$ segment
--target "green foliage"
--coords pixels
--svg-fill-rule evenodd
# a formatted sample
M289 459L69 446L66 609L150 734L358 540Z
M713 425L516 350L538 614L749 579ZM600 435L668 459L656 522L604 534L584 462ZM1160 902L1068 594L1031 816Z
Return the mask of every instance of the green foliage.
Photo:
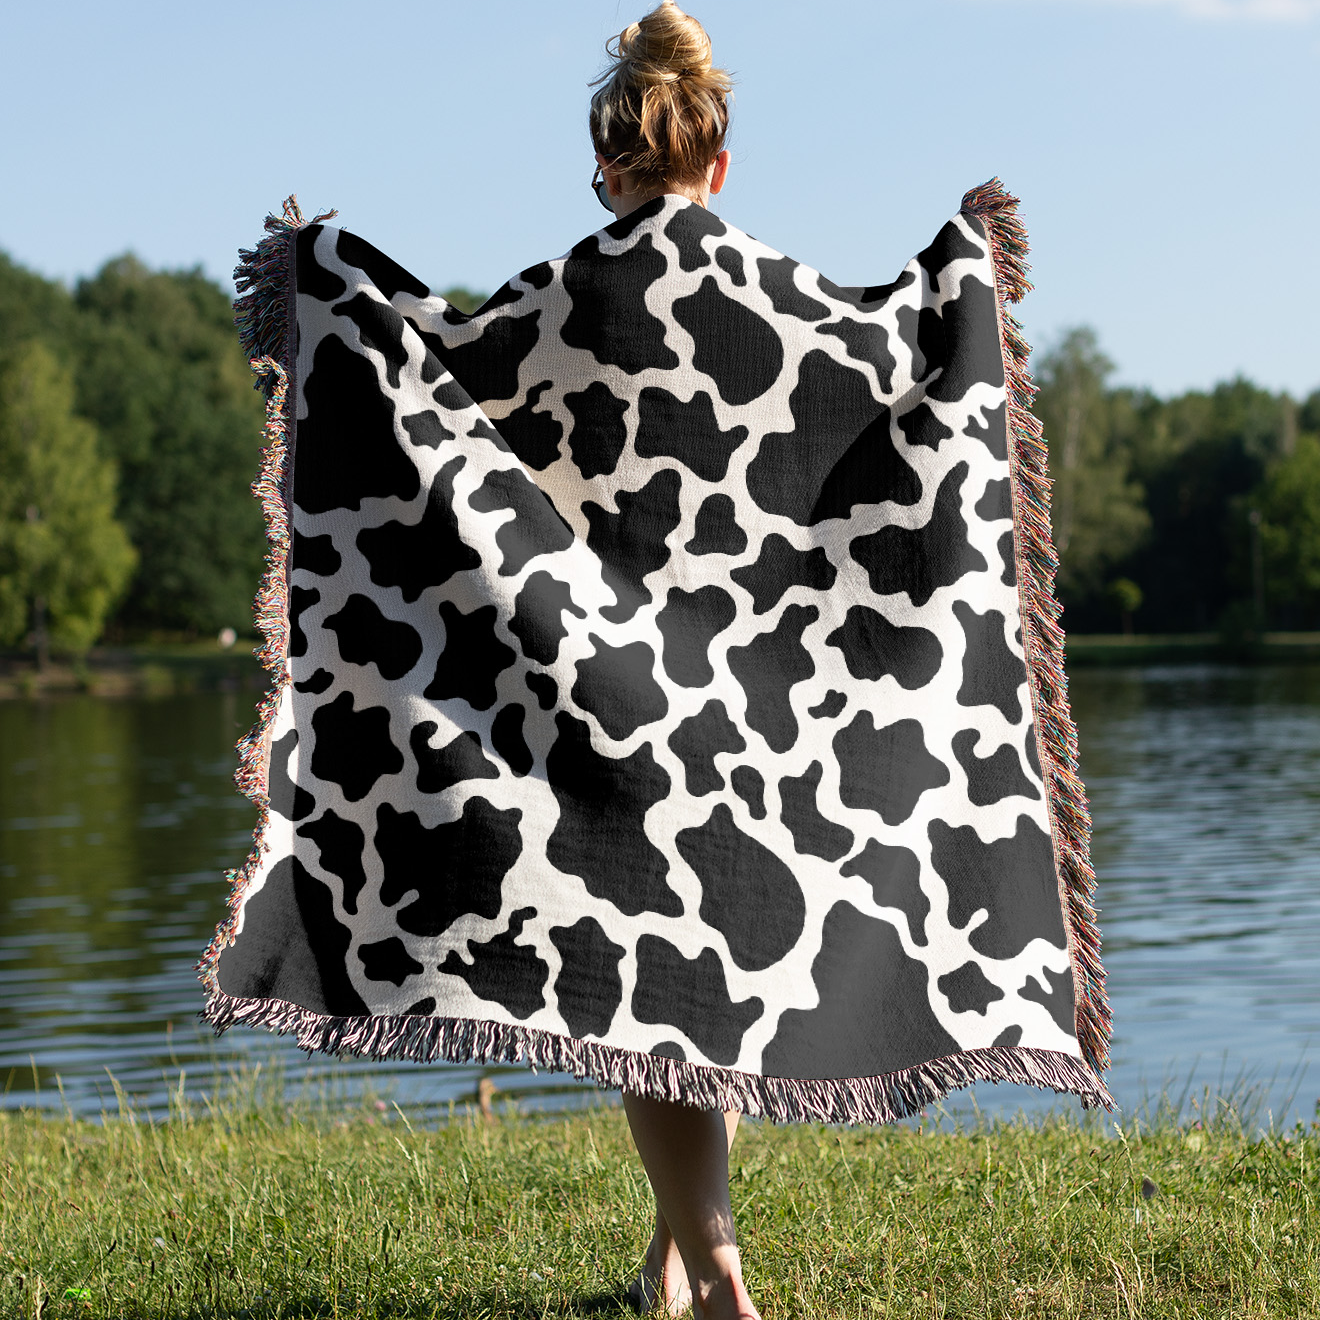
M123 1116L100 1123L0 1112L0 1312L18 1319L245 1316L255 1320L334 1315L346 1320L456 1320L460 1317L627 1316L622 1290L640 1268L654 1204L619 1109L529 1119L508 1111L487 1123L461 1112L437 1130L426 1130L398 1111L368 1102L329 1108L176 1104L171 1122L151 1124ZM766 1320L776 1317L1028 1317L1047 1320L1317 1315L1320 1309L1320 1134L1315 1127L1255 1138L1230 1123L1110 1127L1059 1119L954 1132L906 1127L849 1130L744 1122L730 1156L730 1181L744 1274Z
M1060 556L1059 590L1065 597L1099 592L1110 566L1128 556L1138 545L1151 525L1140 485L1131 479L1131 456L1123 434L1130 425L1126 400L1104 388L1114 364L1100 351L1094 330L1082 328L1069 331L1058 345L1042 357L1036 369L1040 390L1035 406L1049 444L1053 485L1052 510L1055 544Z
M1269 601L1297 607L1309 617L1320 617L1320 435L1302 434L1296 440L1294 451L1272 467L1253 502L1261 513L1260 534Z
M82 653L95 641L132 572L137 557L121 524L114 518L116 465L100 451L94 426L73 414L73 387L70 375L46 346L33 341L13 351L0 366L0 644L19 644L33 629L39 651L48 643L63 652Z
M198 271L153 273L129 256L108 263L93 279L80 281L73 301L83 316L77 333L79 410L95 420L122 473L119 512L140 555L140 565L120 621L136 627L213 632L226 625L245 630L261 565L264 534L260 512L249 488L257 467L263 410L233 328L231 306L225 293Z
M438 295L462 313L469 314L475 311L487 301L489 295L472 291L462 286L454 286L443 291Z

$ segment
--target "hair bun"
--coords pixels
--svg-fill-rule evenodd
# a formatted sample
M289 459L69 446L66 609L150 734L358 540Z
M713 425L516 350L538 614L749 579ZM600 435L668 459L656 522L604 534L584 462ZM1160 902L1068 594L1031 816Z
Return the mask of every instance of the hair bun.
M700 22L683 11L671 0L665 0L657 9L619 34L613 52L620 61L633 65L642 76L659 81L667 81L685 76L697 76L709 73L714 63L710 40Z

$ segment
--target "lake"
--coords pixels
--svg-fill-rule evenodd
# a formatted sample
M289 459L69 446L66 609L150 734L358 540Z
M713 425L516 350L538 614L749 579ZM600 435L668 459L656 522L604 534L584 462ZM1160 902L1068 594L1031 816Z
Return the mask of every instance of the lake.
M225 871L244 857L255 813L232 787L233 743L253 719L251 694L216 694L116 700L82 696L0 704L0 1084L4 1106L65 1106L88 1115L116 1109L115 1080L145 1113L166 1114L171 1090L206 1095L219 1080L255 1066L282 1074L287 1088L313 1087L336 1103L361 1105L364 1092L430 1114L471 1098L481 1075L533 1107L585 1104L599 1095L592 1087L518 1068L309 1060L288 1041L240 1027L217 1039L196 1021L202 993L193 967L224 909ZM1202 1086L1249 1093L1262 1123L1312 1118L1320 1089L1320 792L1320 666L1203 666L1075 670L1071 688L1094 817L1100 912L1116 1029L1110 1087L1128 1115L1167 1086L1194 1099ZM1025 1088L983 1085L948 1102L954 1115L1075 1107L1075 1102Z

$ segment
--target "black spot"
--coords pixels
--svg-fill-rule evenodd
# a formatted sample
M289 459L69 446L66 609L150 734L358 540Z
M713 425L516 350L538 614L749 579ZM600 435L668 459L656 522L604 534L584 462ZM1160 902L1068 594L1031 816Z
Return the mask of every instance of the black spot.
M930 245L916 256L917 261L928 274L932 292L937 296L941 295L940 273L952 263L959 260L985 258L986 249L970 241L955 222L950 221L943 226Z
M788 750L797 739L798 725L790 704L791 687L815 673L815 663L801 641L804 631L819 616L816 606L789 605L784 610L776 627L771 631L759 634L746 646L730 648L727 654L729 668L747 696L746 720L749 727L762 734L772 751L780 753Z
M312 536L295 534L293 542L292 565L293 570L303 570L319 576L328 576L338 572L342 561L330 535Z
M784 362L783 345L779 334L763 317L721 291L716 277L707 275L695 293L673 301L673 316L694 340L693 367L711 379L724 402L740 406L760 397L776 382Z
M515 610L508 629L519 641L525 656L541 664L552 664L557 658L561 641L568 633L562 619L563 612L567 611L578 618L586 618L586 611L573 604L570 586L542 569L529 576L515 600Z
M963 665L963 680L957 696L958 703L968 707L983 704L995 705L1010 724L1016 724L1023 714L1018 695L1021 685L1027 681L1025 662L1010 650L1005 635L1005 615L995 609L979 615L966 601L955 601L952 607L966 637Z
M721 245L716 249L715 259L719 267L727 273L733 285L737 287L744 287L747 283L742 254L735 248L725 245Z
M400 987L409 976L424 971L424 965L410 956L402 940L395 935L386 939L359 946L358 955L367 978L376 981L388 981Z
M1037 745L1035 725L1033 721L1028 725L1024 739L1024 749L1028 764L1038 778L1043 778L1040 760Z
M672 1041L664 1041L652 1047L647 1053L658 1057L674 1059L681 1062L687 1061L687 1056L681 1045Z
M639 607L652 599L650 591L643 586L643 578L668 562L671 556L664 540L680 522L678 495L682 478L670 468L655 473L642 489L634 492L618 491L614 496L619 512L612 513L590 500L580 506L589 523L587 545L601 560L603 580L615 592L617 603L600 611L607 620L617 623L629 621Z
M942 441L953 437L954 431L938 419L927 403L923 402L895 419L909 445L922 445L937 452Z
M798 380L788 400L794 426L790 432L767 434L747 469L748 492L764 511L785 516L802 526L831 517L847 516L854 502L890 499L909 504L920 496L920 484L910 466L898 455L889 436L889 411L875 399L868 381L859 370L840 363L821 350L811 350L801 360Z
M405 1015L423 1015L428 1016L433 1014L436 1007L436 1001L434 997L425 997L403 1011Z
M540 471L552 464L559 455L559 443L563 433L563 426L547 411L536 411L536 406L545 390L552 384L548 379L528 388L525 402L498 421L498 431L514 454L528 467Z
M594 633L588 636L594 648L594 654L576 662L577 677L570 694L580 708L595 716L609 737L618 741L630 737L638 728L662 718L668 712L668 703L663 690L654 678L655 655L650 646L640 641L617 647L607 644Z
M1022 1038L1023 1032L1021 1026L1013 1025L1006 1028L996 1038L992 1044L994 1048L1010 1048L1018 1045Z
M870 711L863 711L845 728L836 733L832 743L840 768L840 798L844 806L877 812L887 825L896 825L909 818L923 792L946 785L951 779L946 765L926 750L921 723L914 719L903 719L876 730Z
M297 292L325 302L330 302L342 297L347 291L347 284L339 275L330 271L320 264L315 253L316 240L324 230L324 225L308 225L295 234L295 265Z
M306 818L315 808L316 804L314 796L295 782L288 771L293 752L300 740L297 729L290 729L283 737L272 743L270 750L268 776L268 792L270 808L288 820L296 821Z
M893 373L897 364L888 346L888 332L885 326L873 321L859 321L848 317L839 321L816 327L816 334L833 336L842 340L849 357L874 367L882 390L887 393L891 391Z
M674 682L686 687L703 687L712 681L714 674L709 658L709 647L714 638L734 621L737 612L735 603L729 594L718 586L707 585L691 592L675 587L670 588L665 606L656 615L656 624L664 637L663 660L665 671Z
M708 236L723 237L727 232L726 226L714 214L702 207L683 207L677 211L665 226L664 232L677 249L681 269L690 273L710 264L710 258L701 241Z
M303 386L308 415L299 421L294 463L294 501L303 511L314 515L338 508L360 511L362 498L394 496L407 501L413 499L421 488L417 470L395 435L393 401L381 390L373 363L347 346L337 335L327 334L316 347L312 368Z
M429 743L439 727L435 721L424 721L414 726L409 737L410 746L418 767L416 781L418 791L430 794L443 792L457 783L469 780L498 779L499 770L495 763L484 755L479 734L470 730L459 734L437 751Z
M713 400L706 391L697 390L690 402L684 402L668 391L657 387L645 387L638 400L639 420L634 446L636 453L643 458L672 457L683 463L698 476L709 481L721 481L725 477L731 456L748 437L747 427L736 426L727 431L721 430L715 416Z
M378 806L374 844L382 866L380 903L393 908L412 891L417 897L392 914L399 928L409 934L428 937L439 936L461 916L471 914L491 920L500 912L502 881L523 850L518 824L522 813L517 809L499 810L485 799L474 795L464 803L461 817L427 829L415 812L399 812L387 802Z
M300 826L296 832L299 837L311 840L319 847L319 868L337 876L342 881L342 906L347 913L356 915L358 895L366 884L362 858L365 836L360 826L354 822L340 817L331 809L327 809L319 818Z
M467 393L451 375L446 374L445 379L440 382L432 392L431 396L434 402L443 410L450 413L462 413L472 407L473 403ZM422 339L432 341L443 351L443 346L437 337L422 333ZM438 374L430 375L425 365L422 374L425 381L436 379ZM501 438L497 447L506 448ZM439 362L436 358L436 367L440 370Z
M540 709L547 710L553 708L558 699L558 685L555 679L550 675L530 672L524 675L526 686L536 696Z
M1040 801L1040 792L1024 775L1016 748L1011 744L1000 745L989 757L979 758L973 750L980 736L976 729L964 729L955 734L952 741L952 750L968 779L968 797L973 806L989 805L1008 797L1019 796Z
M319 589L301 587L293 585L290 591L290 604L288 613L289 635L288 653L290 657L296 658L306 655L308 648L308 640L302 627L300 617L305 610L321 601Z
M541 262L521 272L518 278L523 282L538 290L548 287L553 279L553 270L548 262Z
M763 540L757 560L753 563L733 570L729 576L752 596L755 614L763 614L777 604L787 590L802 585L817 590L825 590L832 586L836 577L836 570L824 549L818 546L806 551L799 550L780 534L772 533Z
M919 309L901 305L896 311L900 342L908 346L912 354L911 374L914 381L924 381L945 366L946 349L944 324L937 310L929 305ZM934 398L934 391L928 385L926 393Z
M644 234L630 249L616 256L604 256L594 235L575 245L562 267L562 285L572 304L560 334L566 346L590 351L601 364L616 366L631 376L648 369L668 370L680 366L679 358L665 342L665 324L645 307L646 289L666 275L668 259L657 252L650 234ZM624 222L636 219L636 211Z
M524 738L523 727L526 711L521 703L512 703L501 708L492 724L491 733L492 747L503 759L515 776L523 777L531 770L534 758Z
M911 938L916 945L926 944L924 924L930 910L930 902L920 885L920 861L909 848L881 844L874 839L869 839L862 851L840 869L844 877L858 876L871 886L873 899L878 906L897 908L907 919Z
M843 624L826 638L827 644L838 648L842 653L849 672L854 678L876 680L890 674L907 691L926 686L939 670L944 654L937 636L925 628L894 625L879 612L862 605L849 606Z
M387 380L391 388L397 389L400 384L400 369L408 363L408 353L404 343L404 319L390 304L373 297L364 290L332 309L332 315L349 318L355 326L363 349L379 352L384 359Z
M295 690L302 693L318 695L332 686L334 682L334 677L329 671L323 668L318 668L308 679L293 683Z
M893 283L863 287L852 286L842 287L835 285L823 276L818 276L818 286L829 296L841 301L846 302L864 312L872 312L883 306L895 292L901 291L915 283L917 275L909 269L905 269Z
M422 654L423 644L420 635L410 624L388 618L371 598L355 593L350 595L340 611L324 620L323 627L336 633L340 656L346 662L357 665L375 664L382 678L389 680L401 678L412 670Z
M414 276L383 253L354 234L341 230L338 235L335 254L345 264L362 270L374 286L388 299L392 299L400 292L411 294L419 299L429 297L429 288Z
M496 678L515 661L516 653L495 635L494 628L497 617L497 607L493 605L480 607L468 614L462 613L452 602L443 601L438 608L445 628L445 645L438 658L433 678L422 694L428 698L463 698L475 710L488 710L497 698Z
M602 382L593 382L583 391L566 393L563 401L574 419L568 442L573 461L586 479L613 473L626 443L627 429L623 419L629 406L627 401L617 398Z
M990 1003L1005 997L1003 991L988 980L977 963L970 961L937 979L937 988L947 999L951 1010L956 1013L972 1011L984 1016Z
M996 408L985 410L986 420L984 424L978 422L975 416L969 418L963 432L969 437L982 440L995 458L1001 461L1007 461L1007 444L1006 409L1004 404L999 404Z
M807 1079L879 1076L959 1053L959 1044L943 1029L930 1006L927 967L904 952L897 930L887 921L862 915L848 903L835 903L824 921L821 950L812 964L812 977L820 1003L812 1009L788 1009L779 1020L777 1032L763 1053L761 1065L765 1075Z
M761 287L769 298L776 313L808 322L818 321L829 314L828 307L805 294L794 281L794 272L800 268L798 263L787 257L776 258L761 258L757 260Z
M850 830L829 820L820 813L816 797L823 773L821 761L813 761L801 777L781 777L779 784L781 804L781 820L793 836L795 850L799 853L817 856L829 861L836 861L851 849L854 836Z
M547 844L547 858L556 869L581 877L591 895L608 900L628 917L647 911L675 917L682 912L682 901L667 882L668 862L647 836L643 823L647 810L670 795L671 777L655 762L650 744L644 744L628 757L605 757L593 749L587 724L562 711L555 717L558 735L546 758L547 779L560 807L559 818Z
M540 334L538 324L541 313L539 309L519 317L505 315L492 317L482 333L476 339L461 345L448 345L437 355L472 401L480 404L493 400L510 399L518 394L518 368L538 342Z
M554 986L559 1012L572 1035L577 1039L587 1035L605 1036L622 999L622 982L619 965L626 950L609 939L602 926L592 917L583 917L571 926L552 927L548 935L561 957L561 967Z
M240 998L282 999L314 1013L350 1016L366 1015L371 1011L353 987L347 971L347 957L353 933L336 918L332 891L324 882L311 875L294 856L284 857L272 867L262 887L246 901L244 925L235 942L223 949L216 969L222 991Z
M459 455L445 464L437 473L431 485L421 518L412 524L393 519L358 533L356 545L369 563L371 582L384 587L399 587L405 601L414 603L426 588L443 584L456 574L481 565L481 555L463 539L453 506L453 480L467 460Z
M780 961L803 934L806 906L795 875L775 853L737 828L728 805L719 803L704 825L678 831L675 840L678 850L702 884L701 921L724 936L735 963L744 970L760 971Z
M483 483L469 498L470 506L481 513L510 508L516 516L500 525L494 539L503 556L500 572L502 576L516 575L534 557L566 550L573 542L573 534L548 497L520 468L489 471Z
M383 706L374 706L355 711L352 693L343 692L333 701L318 708L311 717L315 738L310 770L315 777L339 784L346 800L355 802L366 796L380 777L400 772L404 767L403 755L391 739L389 710Z
M952 827L937 819L929 825L933 865L949 891L949 924L960 930L981 908L990 914L969 936L971 947L984 956L1000 960L1012 959L1037 937L1059 948L1066 947L1052 845L1049 836L1025 815L1019 815L1015 835L985 844L971 826Z
M1005 382L1002 353L997 330L997 310L994 290L971 275L963 275L958 296L944 303L941 309L943 350L945 355L942 374L928 387L928 396L935 401L953 403L960 402L974 385L983 384L1002 389ZM927 367L935 365L932 355Z
M711 699L696 715L685 717L669 736L668 745L684 764L686 786L688 793L695 797L722 789L725 781L715 766L715 758L722 753L742 753L746 748L746 743L719 700Z
M844 693L830 689L818 705L808 709L808 714L815 718L832 719L841 713L847 704L847 698Z
M1006 585L1015 587L1017 583L1016 562L1014 551L1013 534L1012 530L1007 530L1000 537L997 543L997 550L1003 563L1003 570L1001 574L1001 581Z
M526 907L510 914L508 928L486 942L466 941L473 962L466 964L455 951L450 951L437 970L463 978L477 997L499 1004L517 1019L524 1019L545 1005L544 989L549 971L548 965L537 953L534 944L518 944L517 940L526 921L537 913L534 907Z
M730 773L730 782L733 790L746 805L752 818L757 820L764 819L767 813L764 803L764 781L760 773L750 766L737 766Z
M951 585L968 573L989 568L982 555L970 543L961 509L961 488L970 468L962 461L947 474L936 493L930 518L924 525L912 530L891 525L852 540L849 549L854 559L867 571L873 593L887 595L906 590L913 604L924 605L938 588Z
M1076 1011L1075 996L1071 972L1067 969L1057 973L1044 968L1040 974L1049 985L1048 991L1041 989L1035 977L1029 977L1024 986L1016 992L1021 999L1042 1004L1049 1012L1059 1029L1069 1036L1076 1036Z
M637 975L632 998L632 1015L638 1022L669 1025L681 1030L714 1064L729 1065L737 1062L744 1034L763 1012L763 1002L755 996L735 1004L730 997L723 964L715 949L704 948L697 958L689 960L670 942L650 934L642 934L636 943Z
M745 550L747 545L746 532L737 524L735 507L731 496L717 493L707 497L699 507L695 521L694 534L684 548L692 555L702 555L715 553L735 555Z
M1006 478L1001 480L991 480L987 482L984 493L976 505L974 510L977 516L987 521L995 521L1012 517L1010 481Z

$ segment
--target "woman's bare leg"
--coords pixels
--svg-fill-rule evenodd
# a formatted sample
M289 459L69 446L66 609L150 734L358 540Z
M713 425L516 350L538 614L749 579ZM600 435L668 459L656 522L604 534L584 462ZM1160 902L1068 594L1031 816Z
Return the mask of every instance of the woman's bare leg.
M638 1309L676 1316L691 1308L692 1297L685 1266L666 1219L657 1201L653 1237L648 1245L643 1271L630 1290L630 1297ZM739 1111L727 1111L724 1115L726 1135L726 1152L731 1150L740 1117Z
M672 1103L624 1095L624 1105L635 1142L657 1200L657 1224L644 1275L659 1267L664 1300L654 1294L658 1310L680 1304L687 1294L674 1287L673 1258L677 1253L691 1292L695 1315L701 1320L750 1320L758 1315L743 1284L728 1189L728 1153L738 1117Z

